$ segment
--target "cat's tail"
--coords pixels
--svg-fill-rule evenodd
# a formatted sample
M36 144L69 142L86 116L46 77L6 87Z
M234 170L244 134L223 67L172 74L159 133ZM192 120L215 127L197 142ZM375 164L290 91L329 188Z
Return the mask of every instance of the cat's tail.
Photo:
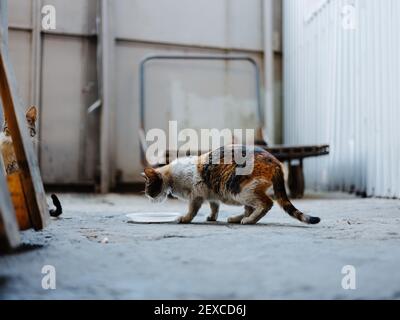
M61 204L57 196L53 194L52 193L51 197L54 205L56 209L51 209L49 212L51 217L59 217L63 212Z
M291 216L296 219L302 222L309 224L317 224L320 222L320 218L311 216L304 214L294 207L294 206L289 199L286 192L283 172L280 167L275 174L272 181L275 195L277 201L282 208Z

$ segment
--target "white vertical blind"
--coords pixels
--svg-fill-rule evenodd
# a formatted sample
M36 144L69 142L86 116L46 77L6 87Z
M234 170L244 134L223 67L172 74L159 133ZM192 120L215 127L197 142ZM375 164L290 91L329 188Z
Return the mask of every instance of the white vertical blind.
M284 138L286 144L312 144L329 143L331 147L330 157L306 160L305 169L307 187L314 189L355 191L371 196L394 197L400 198L400 22L400 0L284 0L284 92L285 96L284 119Z

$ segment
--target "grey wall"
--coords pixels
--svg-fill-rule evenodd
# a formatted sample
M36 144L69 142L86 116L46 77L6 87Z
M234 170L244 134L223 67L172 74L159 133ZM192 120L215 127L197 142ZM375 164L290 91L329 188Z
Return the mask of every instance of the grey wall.
M10 52L16 71L23 105L39 104L41 113L40 126L40 162L44 181L48 184L92 184L99 178L99 129L100 109L90 114L86 113L87 108L98 99L97 64L97 43L96 14L99 6L96 0L55 0L41 1L9 0L10 30ZM119 177L118 183L140 182L139 174L142 169L139 157L138 131L139 125L139 69L139 63L146 55L161 53L173 54L200 53L247 55L255 59L263 70L264 44L263 32L265 23L263 19L262 0L173 0L167 1L145 0L120 0L110 2L111 25L115 39L112 51L112 108L115 118L110 125L114 133L112 142L114 151L110 156L113 167L112 175ZM155 62L148 65L148 89L146 93L148 108L146 123L147 128L167 126L167 120L178 120L180 127L256 127L256 120L253 69L245 63L198 62L191 64L179 62ZM40 10L43 4L54 4L57 15L57 30L44 32L40 28ZM275 49L278 66L274 77L280 81L279 72L280 46ZM279 118L275 129L279 143ZM279 112L279 93L275 101Z
M96 1L91 0L57 1L46 1L45 4L53 4L57 11L57 31L50 33L41 32L41 1L9 0L9 46L11 59L17 76L19 91L23 106L38 105L40 110L39 137L39 158L44 182L48 184L94 184L98 162L97 158L98 148L98 114L86 115L86 110L97 98L96 49L95 25L96 13Z

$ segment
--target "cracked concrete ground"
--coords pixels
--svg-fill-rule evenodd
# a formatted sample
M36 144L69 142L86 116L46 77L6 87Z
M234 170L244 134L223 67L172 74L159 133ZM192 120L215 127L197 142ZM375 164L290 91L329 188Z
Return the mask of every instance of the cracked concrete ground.
M315 194L294 202L299 209L322 218L322 224L315 226L306 226L292 219L277 206L257 226L237 226L224 223L229 215L241 213L242 208L222 206L219 224L204 223L209 210L208 206L203 206L193 225L164 224L150 225L129 223L126 214L135 212L174 211L184 212L187 205L176 200L157 205L149 203L142 195L109 195L65 194L60 196L65 212L61 219L54 220L46 230L41 232L23 232L24 247L15 254L0 257L0 299L7 299L191 299L370 299L400 299L400 200L361 199L342 194ZM46 290L41 287L42 276L41 270L44 265L53 265L56 269L56 290ZM346 265L353 265L356 269L356 290L345 291L342 287L342 268Z

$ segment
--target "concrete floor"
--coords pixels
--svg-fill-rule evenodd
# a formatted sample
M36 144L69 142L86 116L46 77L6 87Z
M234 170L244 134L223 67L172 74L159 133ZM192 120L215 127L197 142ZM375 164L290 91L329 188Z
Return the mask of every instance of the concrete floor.
M315 226L305 226L292 219L276 206L258 226L235 226L222 223L215 225L203 223L209 209L205 205L193 225L164 224L160 225L145 225L128 223L127 213L151 211L185 211L185 204L175 200L159 205L151 204L142 196L112 194L105 196L64 194L60 196L65 212L61 219L54 220L44 232L24 232L23 237L25 245L23 249L12 255L0 257L0 299L60 299L85 298L148 299L177 299L202 298L220 299L400 299L400 200L360 199L341 194L316 194L295 202L299 209L322 218L322 224ZM41 270L44 265L53 265L56 269L56 290L43 290L41 286L42 277ZM356 269L356 290L347 291L342 288L342 268L346 265L353 265ZM228 215L242 212L240 208L223 206L220 221L225 221ZM101 243L106 236L110 242Z

